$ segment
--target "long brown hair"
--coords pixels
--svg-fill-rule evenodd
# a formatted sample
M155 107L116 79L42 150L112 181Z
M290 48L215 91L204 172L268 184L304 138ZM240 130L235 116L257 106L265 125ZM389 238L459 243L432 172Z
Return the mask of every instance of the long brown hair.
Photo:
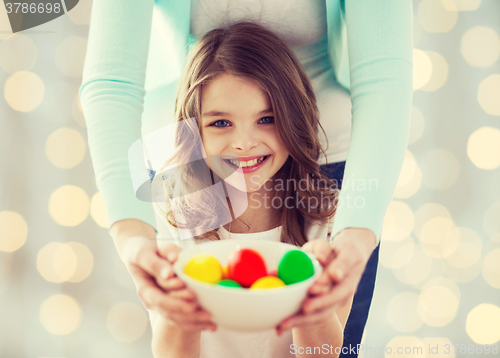
M225 198L209 195L198 189L210 186L221 180L215 173L211 172L203 161L195 160L201 156L201 87L221 74L226 73L256 81L269 97L279 138L290 154L286 162L273 178L284 182L305 183L292 188L288 185L276 194L283 201L292 196L293 205L282 208L281 217L282 231L280 241L302 246L307 241L305 229L306 222L324 224L335 214L338 191L334 182L322 174L317 161L321 152L325 154L317 135L318 130L324 131L320 124L313 87L295 55L278 36L261 26L250 22L237 22L226 28L211 30L196 43L191 50L178 89L175 105L175 114L177 123L194 117L197 121L179 127L175 141L176 152L167 163L190 163L179 167L174 179L169 180L163 177L162 182L168 198L181 197L187 193L198 193L195 199L186 200L176 209L188 226L199 228L193 237L220 239L216 231L207 229L220 227L220 214L228 205ZM166 213L167 220L175 227L179 227L179 222L175 222L172 210ZM316 203L310 207L312 200Z

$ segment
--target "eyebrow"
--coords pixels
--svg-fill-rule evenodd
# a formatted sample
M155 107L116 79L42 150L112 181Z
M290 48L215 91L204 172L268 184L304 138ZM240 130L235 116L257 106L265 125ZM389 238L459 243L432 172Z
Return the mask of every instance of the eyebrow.
M227 112L224 112L213 110L212 111L206 112L202 114L202 116L209 117L215 117L226 116L230 116L231 114ZM274 111L270 108L268 108L266 109L261 111L256 115L260 115L272 112Z

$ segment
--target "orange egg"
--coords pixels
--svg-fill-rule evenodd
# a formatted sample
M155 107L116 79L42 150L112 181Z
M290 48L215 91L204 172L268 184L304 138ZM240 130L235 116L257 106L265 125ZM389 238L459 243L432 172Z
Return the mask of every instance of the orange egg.
M223 279L229 279L228 270L228 266L225 266L222 268L223 272Z

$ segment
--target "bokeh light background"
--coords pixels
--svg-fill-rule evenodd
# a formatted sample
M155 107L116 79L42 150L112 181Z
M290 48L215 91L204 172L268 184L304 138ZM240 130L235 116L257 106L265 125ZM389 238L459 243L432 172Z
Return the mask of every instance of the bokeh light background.
M383 231L377 282L363 343L372 347L424 347L423 354L361 353L365 357L477 357L476 353L443 354L444 344L500 344L500 0L414 0L414 95L409 146L394 198L387 215ZM0 7L0 162L0 356L8 358L27 357L49 358L150 357L151 331L147 313L107 231L108 224L101 194L96 187L87 142L85 122L78 96L86 49L92 0L81 0L73 11L47 24L12 35L3 3ZM168 54L157 49L168 48L161 36L153 36L154 55L168 60ZM428 354L428 345L440 347L440 354ZM164 31L155 20L153 24L157 31Z

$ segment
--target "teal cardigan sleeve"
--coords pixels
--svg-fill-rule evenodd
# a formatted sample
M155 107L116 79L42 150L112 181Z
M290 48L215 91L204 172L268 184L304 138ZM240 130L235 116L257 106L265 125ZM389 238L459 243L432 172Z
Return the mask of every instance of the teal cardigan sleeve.
M100 0L93 3L86 57L82 84L80 88L80 96L87 127L89 147L95 173L97 186L101 192L107 209L108 221L110 226L117 221L129 218L139 219L155 227L154 214L152 204L138 200L135 195L128 163L128 151L130 146L141 137L141 116L143 109L145 91L144 87L152 23L153 8L154 4L153 0L129 0L125 1L107 0Z
M332 238L342 230L349 227L370 229L375 234L378 245L387 209L392 200L404 159L408 141L413 85L412 0L352 0L342 1L327 1L328 19L329 52L337 78L341 84L350 89L352 104L352 126L351 139L345 168L343 185L332 230ZM341 22L336 21L340 12Z
M144 110L145 84L154 8L156 6L157 15L171 24L174 33L180 34L171 40L181 63L185 62L189 32L189 1L164 1L156 3L152 0L100 0L93 3L84 71L79 93L87 126L89 147L95 173L97 186L101 192L107 209L109 226L120 220L132 218L140 220L156 228L154 213L151 203L137 199L132 182L129 166L128 151L132 144L141 138L142 116Z

